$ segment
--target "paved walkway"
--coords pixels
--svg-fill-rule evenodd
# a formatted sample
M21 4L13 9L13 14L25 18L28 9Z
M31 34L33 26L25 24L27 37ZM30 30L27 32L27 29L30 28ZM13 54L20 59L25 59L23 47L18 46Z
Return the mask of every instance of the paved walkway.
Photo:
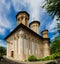
M53 62L53 60L49 61L45 61L37 62L15 62L11 60L5 59L1 61L0 60L0 64L47 64L49 62ZM59 59L55 61L57 64L60 64L60 59Z
M0 61L0 64L23 64L25 63L20 63L9 60L3 59L5 60Z

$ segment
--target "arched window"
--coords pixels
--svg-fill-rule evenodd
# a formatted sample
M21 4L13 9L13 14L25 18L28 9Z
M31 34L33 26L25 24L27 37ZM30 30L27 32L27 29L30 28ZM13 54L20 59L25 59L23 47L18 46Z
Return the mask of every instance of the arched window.
M23 18L25 17L21 16L21 20L23 20Z

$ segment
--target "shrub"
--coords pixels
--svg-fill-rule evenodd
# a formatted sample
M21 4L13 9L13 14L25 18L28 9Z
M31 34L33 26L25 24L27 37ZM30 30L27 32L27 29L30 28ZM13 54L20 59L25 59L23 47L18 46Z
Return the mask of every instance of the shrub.
M37 58L34 56L32 55L28 57L28 61L37 61Z
M2 58L3 60L3 57L0 53L0 62L1 60Z
M37 61L41 61L52 60L60 58L60 53L55 53L51 55L44 58L37 59Z
M26 58L24 61L27 62Z
M52 55L45 57L45 60L53 60L54 58L54 56Z
M28 61L41 61L52 60L60 58L60 53L55 53L51 55L44 58L37 58L34 56L33 55L29 56Z
M54 59L56 59L60 58L60 53L55 53L54 56L55 54Z
M44 61L49 60L53 60L55 58L52 56L48 56L44 58L37 59L37 61Z
M6 55L6 48L1 46L0 47L0 62L2 58L3 60L3 56Z

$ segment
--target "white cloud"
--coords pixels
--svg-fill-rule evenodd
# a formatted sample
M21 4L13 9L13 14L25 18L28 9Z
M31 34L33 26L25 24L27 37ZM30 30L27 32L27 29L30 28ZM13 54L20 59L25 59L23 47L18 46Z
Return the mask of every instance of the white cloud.
M5 42L2 40L0 40L0 46L6 47L6 42Z
M21 7L22 8L20 5L24 6L25 7L26 6L26 2L23 0L12 0L13 5L16 11L21 11Z
M59 35L60 34L56 31L59 30L60 30L60 29L56 29L57 27L57 23L60 23L60 21L55 20L58 18L56 17L51 21L52 22L47 25L46 24L46 28L50 31L48 32L54 34L52 33L56 33L57 34L53 35L52 34L51 41L53 41L55 37Z
M45 11L41 8L43 4L43 2L46 0L11 0L12 2L13 8L14 6L15 11L17 11L17 12L22 10L22 8L24 8L28 6L29 7L30 17L31 21L30 22L33 20L38 20L39 21L41 17L41 14L44 14L42 13L47 11L45 9ZM3 27L4 27L3 30L2 28L0 28L1 29L2 29L2 30L0 30L0 31L1 34L5 32L5 29L6 28L10 29L12 30L11 31L14 29L11 29L12 27L12 25L10 21L8 20L7 15L8 13L9 15L11 3L10 2L6 3L6 0L0 0L0 26ZM55 30L53 29L57 26L56 17L52 22L52 23L47 24L46 28L50 31L48 32L54 32ZM45 24L44 20L43 22L41 21L42 24ZM44 18L43 17L43 19L44 19Z
M27 7L28 5L30 13L31 17L30 15L32 21L33 20L39 20L40 18L39 14L40 16L42 13L41 8L42 2L45 0L11 0L14 8L15 8L15 11L19 12L17 11L21 11L22 7ZM6 2L6 0L1 0L0 3L0 26L6 28L11 29L12 26L10 22L7 17L7 13L8 15L10 11L11 2L9 1L10 2ZM5 30L4 29L4 31L5 31ZM0 31L0 33L1 33L1 32Z
M0 26L5 28L9 28L10 29L11 28L11 24L9 20L7 19L6 15L2 15L4 16L0 16Z
M4 35L5 33L6 28L9 29L11 29L11 24L7 17L8 13L9 15L10 10L10 6L11 6L10 2L6 2L6 0L0 0L0 34ZM3 27L3 28L2 29L2 27Z
M43 0L12 0L14 7L16 11L21 11L21 8L24 6L24 7L29 6L29 8L31 20L39 20L40 18L40 16L42 13L41 7L43 2L45 1ZM20 6L21 4L22 6L22 7Z
M1 0L0 3L0 13L4 13L2 14L7 13L9 12L6 12L9 11L10 7L10 2L6 3L6 0ZM6 11L5 11L5 10L6 10Z
M53 36L51 39L51 41L53 41L55 37L59 35L58 33L54 35Z
M0 35L4 35L5 33L5 28L1 28L0 26Z
M52 22L47 25L46 24L46 28L50 31L48 32L54 32L58 29L54 29L57 27L57 23L59 23L59 21L55 20L58 18L55 17Z
M40 16L42 12L41 8L42 6L42 4L44 0L26 0L30 5L30 9L29 7L31 15L31 20L39 20L40 18Z

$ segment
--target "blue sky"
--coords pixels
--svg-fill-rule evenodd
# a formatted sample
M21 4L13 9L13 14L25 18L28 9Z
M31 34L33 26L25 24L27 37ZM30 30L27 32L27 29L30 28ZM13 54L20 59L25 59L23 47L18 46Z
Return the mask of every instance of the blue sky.
M0 0L0 45L6 47L6 41L4 39L17 25L16 17L15 17L18 12L21 11L26 11L30 14L30 18L28 22L30 23L31 22L34 20L37 20L41 23L40 28L40 32L45 29L48 29L49 31L49 36L52 41L56 35L57 35L59 34L53 35L53 33L57 32L55 31L57 30L53 29L57 27L57 24L59 21L56 22L56 17L52 20L51 16L49 16L45 9L42 8L42 6L44 2L44 0Z

